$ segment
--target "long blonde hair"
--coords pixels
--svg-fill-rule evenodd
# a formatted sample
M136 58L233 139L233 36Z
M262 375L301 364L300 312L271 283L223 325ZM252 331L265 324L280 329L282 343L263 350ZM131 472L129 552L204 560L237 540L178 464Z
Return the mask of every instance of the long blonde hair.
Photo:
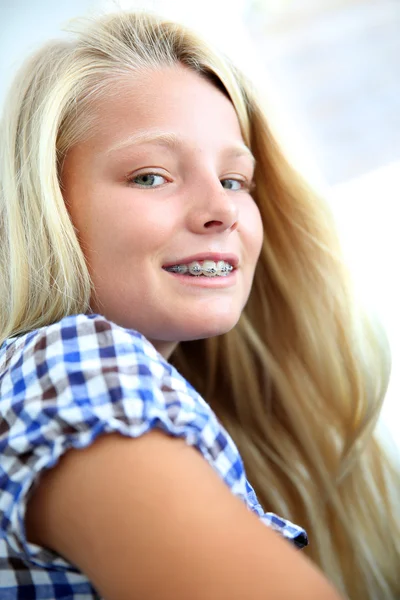
M265 236L250 298L238 324L231 332L213 339L182 343L171 359L208 401L235 440L243 456L249 478L266 510L271 510L307 528L310 539L308 554L345 596L352 600L394 600L400 598L400 516L392 495L400 476L376 438L375 427L389 377L389 357L385 338L357 303L342 258L329 208L305 184L283 156L269 129L260 103L251 85L229 62L181 26L142 12L109 15L76 27L73 40L51 42L28 61L12 87L2 122L0 158L0 341L56 321L69 314L89 312L92 287L85 260L63 200L59 172L68 149L91 133L94 100L118 92L117 78L180 62L213 82L229 96L236 109L244 138L257 159L255 197L262 215Z

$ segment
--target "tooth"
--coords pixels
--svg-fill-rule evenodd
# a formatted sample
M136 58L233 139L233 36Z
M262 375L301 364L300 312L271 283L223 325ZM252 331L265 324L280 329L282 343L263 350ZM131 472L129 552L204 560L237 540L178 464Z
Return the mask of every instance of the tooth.
M191 274L196 276L201 275L202 275L202 268L200 264L201 263L194 261L196 262L193 262L188 265L188 269Z
M228 275L230 268L229 270L230 265L221 260L217 262L216 267L217 271L217 275L222 276L226 276Z
M215 277L217 274L217 267L215 262L210 260L204 260L202 266L202 271L203 275L210 277Z
M187 272L188 270L188 269L187 265L172 265L174 266L167 267L166 270L172 272L180 274L183 274Z

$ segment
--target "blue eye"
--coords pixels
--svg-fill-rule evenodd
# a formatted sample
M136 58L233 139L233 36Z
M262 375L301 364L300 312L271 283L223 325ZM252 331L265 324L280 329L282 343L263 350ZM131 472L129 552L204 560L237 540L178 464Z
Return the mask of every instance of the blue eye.
M222 181L221 179L221 184L224 189L235 191L241 190L244 187L245 183L244 181L233 179L223 179Z
M167 180L163 176L153 173L144 173L136 176L130 180L132 184L133 183L140 187L152 188L157 187L163 184Z

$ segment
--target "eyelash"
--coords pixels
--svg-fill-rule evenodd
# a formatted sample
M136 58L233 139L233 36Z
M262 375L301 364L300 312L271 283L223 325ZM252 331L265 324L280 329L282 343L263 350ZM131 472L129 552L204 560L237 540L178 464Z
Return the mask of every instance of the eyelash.
M129 176L127 180L130 185L137 187L141 189L155 189L162 186L163 184L156 186L148 186L135 183L135 179L144 176L152 176L161 177L168 181L166 177L163 175L154 171L149 171L147 172L140 173L130 177ZM240 190L232 190L235 191L245 191L249 193L255 188L255 183L246 179L241 179L230 177L226 177L228 178L220 179L221 183L225 181L234 181L241 184Z

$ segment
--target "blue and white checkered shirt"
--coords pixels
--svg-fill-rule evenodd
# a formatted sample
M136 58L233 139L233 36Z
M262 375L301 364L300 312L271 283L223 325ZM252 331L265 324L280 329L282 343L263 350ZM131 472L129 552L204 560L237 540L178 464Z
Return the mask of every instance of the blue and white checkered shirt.
M307 537L303 529L273 514L264 512L246 478L242 461L237 448L208 405L189 384L155 349L141 334L118 326L99 315L75 315L63 319L57 323L6 341L0 350L0 599L5 600L29 599L54 600L59 598L82 599L100 598L87 577L55 553L26 541L24 518L27 499L41 472L55 465L68 449L88 447L100 434L115 432L134 438L156 428L184 440L199 451L229 487L266 524L279 532L300 548L307 544Z

